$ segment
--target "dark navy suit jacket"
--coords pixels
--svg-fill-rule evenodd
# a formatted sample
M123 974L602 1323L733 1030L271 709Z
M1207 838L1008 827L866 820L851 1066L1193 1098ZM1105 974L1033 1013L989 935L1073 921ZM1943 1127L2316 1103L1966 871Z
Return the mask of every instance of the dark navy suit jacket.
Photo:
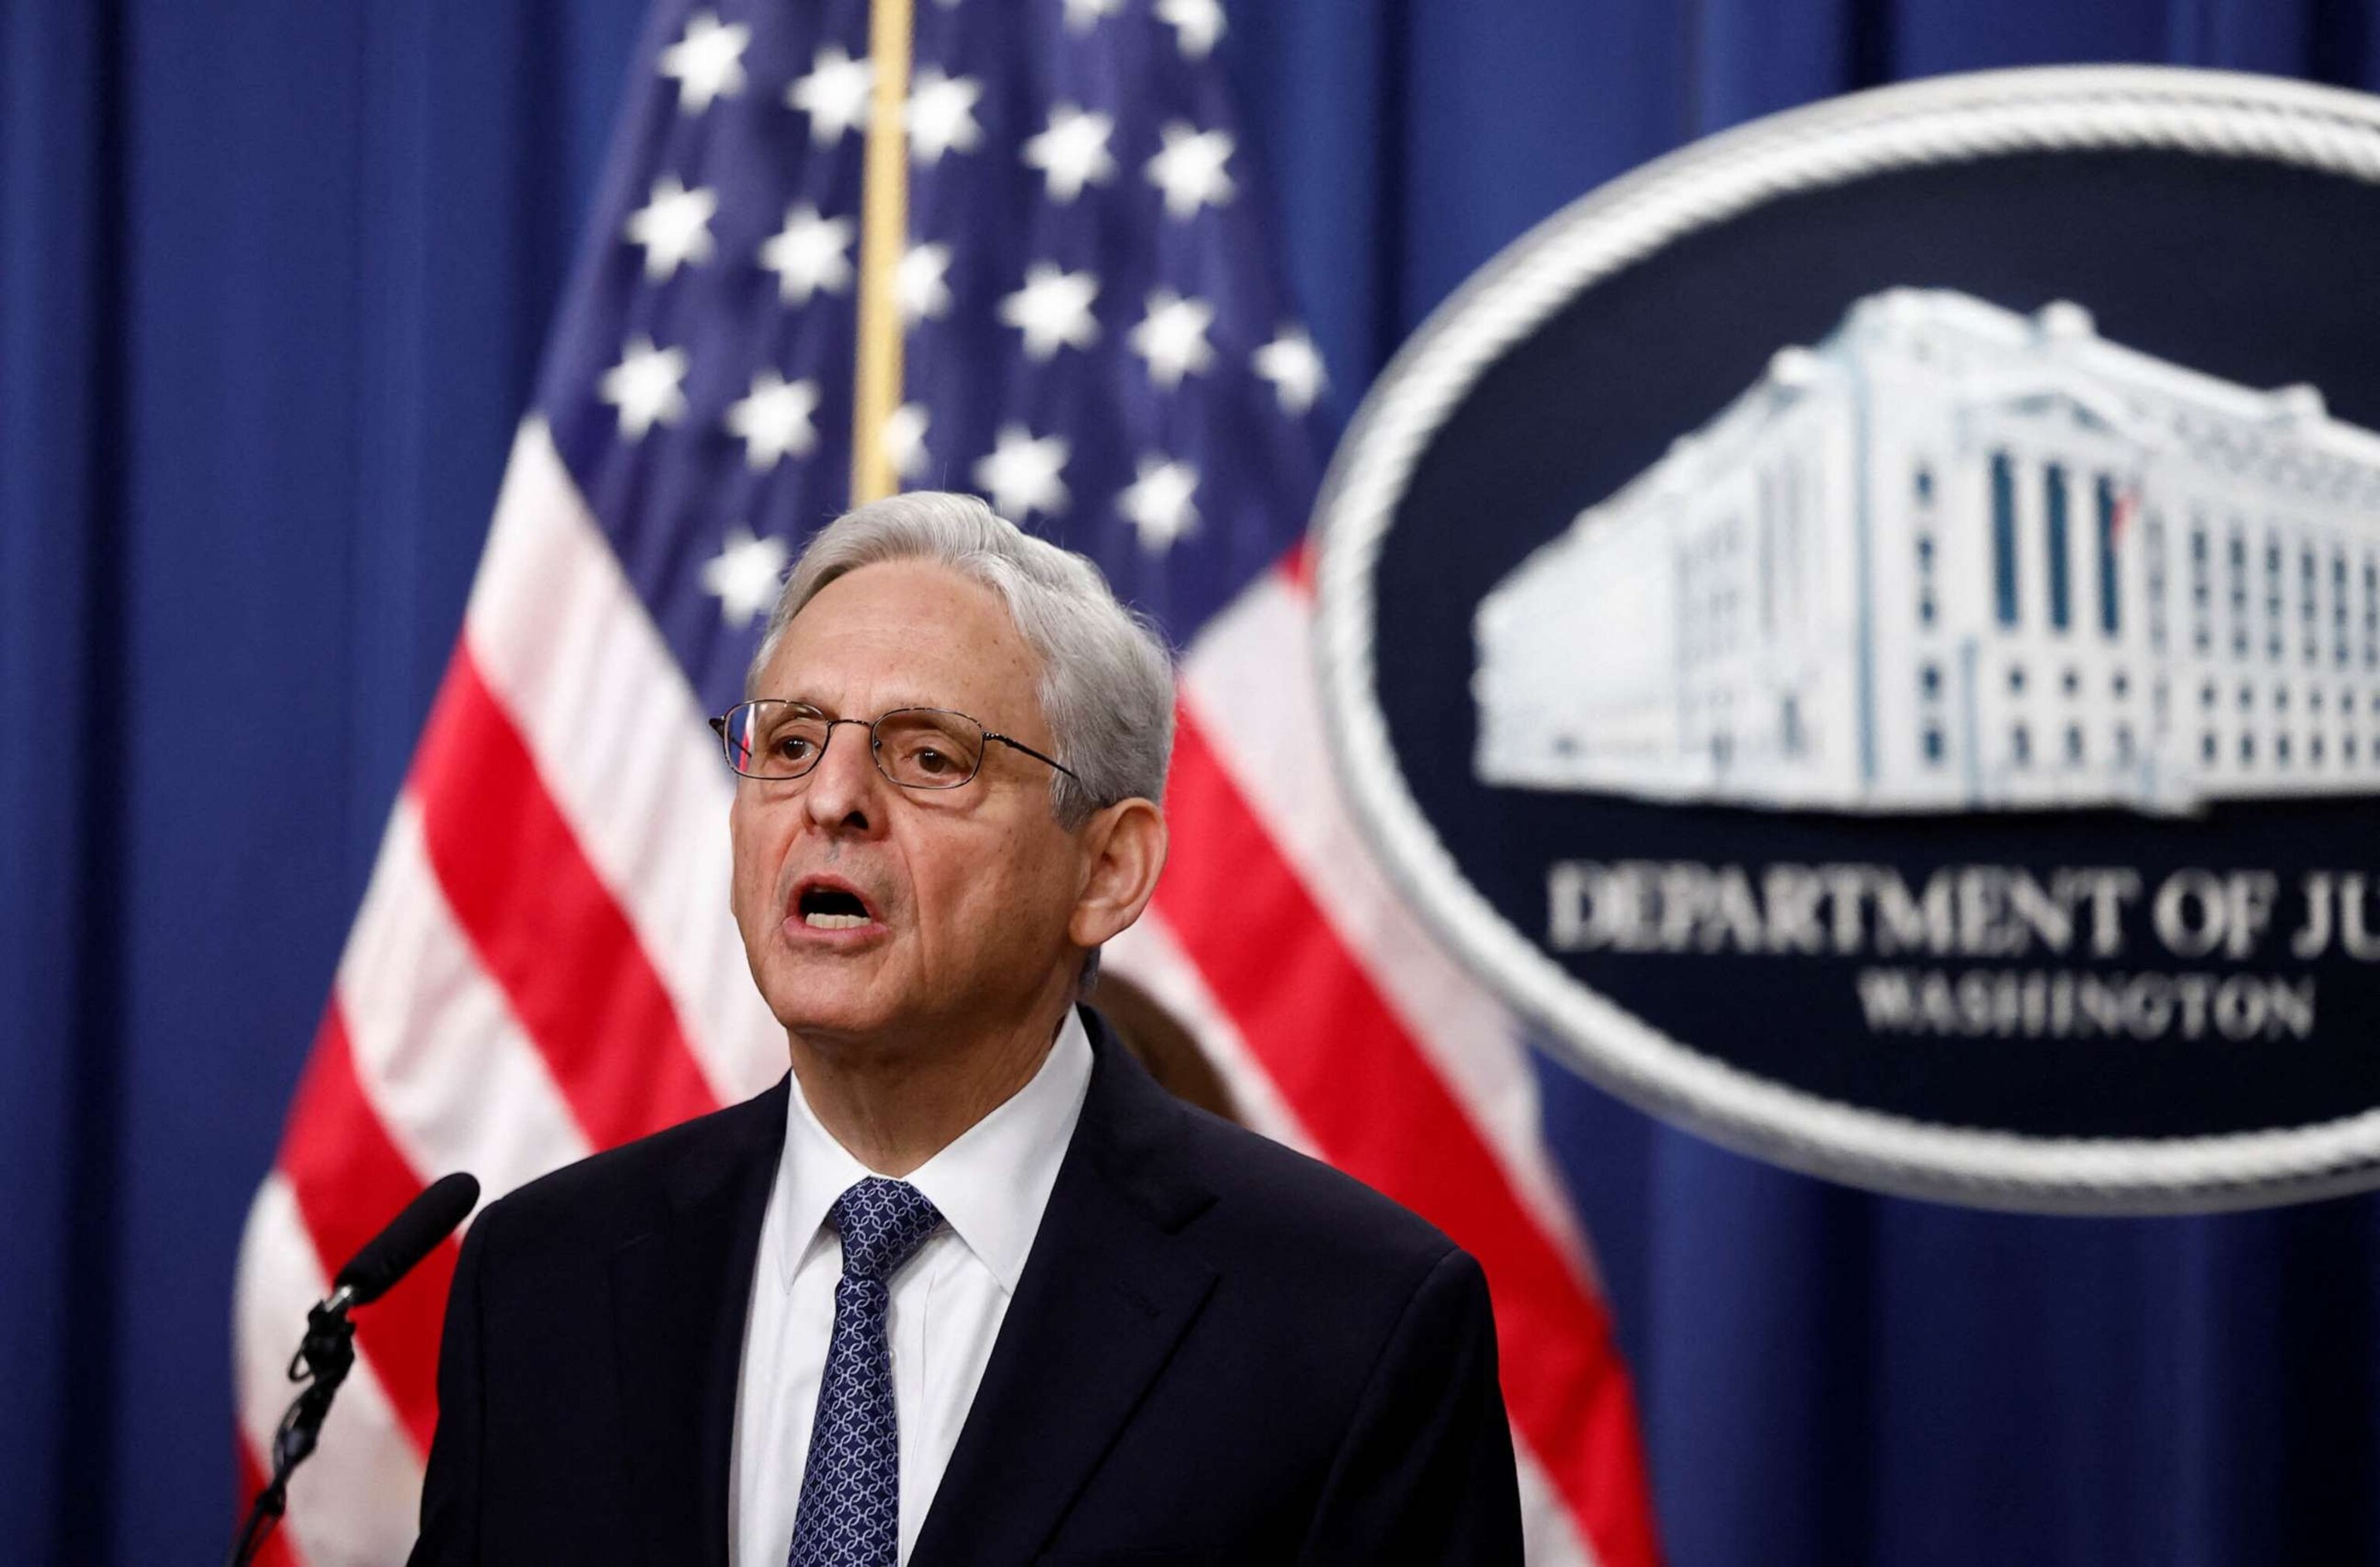
M1519 1563L1522 1553L1513 1464L1485 1280L1475 1262L1428 1224L1350 1178L1167 1096L1087 1010L1095 1063L1085 1106L986 1371L910 1564ZM467 1235L447 1312L417 1564L725 1564L730 1456L745 1323L763 1213L783 1140L787 1087L562 1170L490 1206Z

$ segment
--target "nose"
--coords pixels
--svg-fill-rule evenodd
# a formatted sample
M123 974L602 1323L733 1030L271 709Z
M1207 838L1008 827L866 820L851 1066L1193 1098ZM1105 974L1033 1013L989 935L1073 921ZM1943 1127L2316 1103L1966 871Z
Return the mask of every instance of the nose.
M890 785L875 765L868 726L855 721L838 721L830 730L830 738L816 766L804 781L803 807L808 819L817 827L864 833L871 831L874 820L881 814L880 790Z

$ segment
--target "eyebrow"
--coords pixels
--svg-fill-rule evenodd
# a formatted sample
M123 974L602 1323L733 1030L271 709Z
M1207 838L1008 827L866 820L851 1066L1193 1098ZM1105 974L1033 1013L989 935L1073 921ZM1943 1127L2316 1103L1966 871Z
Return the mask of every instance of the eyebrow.
M941 700L911 696L888 700L876 715L903 709L919 708L958 711ZM805 696L777 697L808 713L825 718L834 718L844 716L823 703Z

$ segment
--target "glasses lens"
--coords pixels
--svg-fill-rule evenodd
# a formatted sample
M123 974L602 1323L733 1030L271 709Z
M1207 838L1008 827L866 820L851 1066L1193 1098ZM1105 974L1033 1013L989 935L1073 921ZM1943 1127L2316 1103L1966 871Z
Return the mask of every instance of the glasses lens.
M971 779L978 768L985 743L982 726L964 715L935 709L899 710L883 716L874 727L879 765L892 781L905 787L924 789L956 787Z
M729 712L724 737L729 761L737 772L757 778L788 778L799 776L815 766L826 745L829 732L826 721L783 701L764 700L742 704Z

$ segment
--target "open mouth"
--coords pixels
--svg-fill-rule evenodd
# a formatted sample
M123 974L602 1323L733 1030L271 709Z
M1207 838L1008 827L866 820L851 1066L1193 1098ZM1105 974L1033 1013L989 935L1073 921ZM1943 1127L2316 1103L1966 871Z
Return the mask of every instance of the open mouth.
M832 930L857 929L871 923L871 917L864 902L848 889L816 883L802 888L797 899L796 911L803 923L810 929Z

